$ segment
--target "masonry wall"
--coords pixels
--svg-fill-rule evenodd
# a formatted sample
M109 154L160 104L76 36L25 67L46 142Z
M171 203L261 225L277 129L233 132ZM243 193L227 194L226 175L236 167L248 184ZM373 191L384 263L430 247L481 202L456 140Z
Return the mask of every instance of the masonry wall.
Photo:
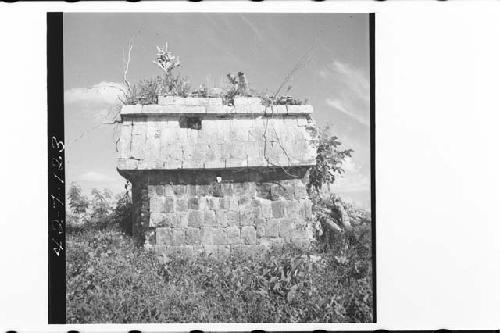
M305 246L309 245L314 236L311 218L311 203L307 196L305 181L307 177L307 168L298 168L284 170L277 168L230 170L159 172L160 171L144 172L133 184L133 196L135 211L134 233L139 241L160 255L179 253L186 255L201 253L211 254L219 257L239 252L250 254L264 253L266 249L282 246L287 243ZM221 182L217 183L217 177L221 177Z
M311 219L311 203L306 194L307 170L316 163L317 128L311 117L312 105L263 105L261 98L235 97L233 106L224 105L221 98L192 98L162 97L157 105L125 105L121 111L121 129L116 145L118 154L117 171L132 183L134 214L133 231L138 242L160 254L183 253L189 255L203 252L221 257L235 252L260 253L274 246L279 247L285 244L308 245L314 237Z

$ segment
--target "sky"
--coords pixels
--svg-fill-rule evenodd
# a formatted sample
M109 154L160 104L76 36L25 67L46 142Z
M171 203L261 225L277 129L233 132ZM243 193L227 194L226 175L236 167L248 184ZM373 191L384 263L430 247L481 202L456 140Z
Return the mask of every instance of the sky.
M118 109L123 79L123 61L130 39L133 45L127 78L132 83L162 74L153 62L157 46L163 47L168 41L168 50L179 56L181 63L178 72L189 78L193 89L202 84L212 87L221 86L227 73L245 72L250 88L274 94L289 73L294 73L284 87L292 86L288 94L296 98L305 99L314 107L313 117L319 126L330 125L330 130L346 147L354 150L353 157L344 163L345 174L337 180L331 189L346 199L363 208L370 209L370 171L369 30L367 14L229 14L199 13L187 14L141 13L136 14L66 13L64 17L64 59L66 174L67 183L77 182L87 194L93 188L108 188L117 193L124 190L125 181L117 172L114 140L115 126L108 122Z

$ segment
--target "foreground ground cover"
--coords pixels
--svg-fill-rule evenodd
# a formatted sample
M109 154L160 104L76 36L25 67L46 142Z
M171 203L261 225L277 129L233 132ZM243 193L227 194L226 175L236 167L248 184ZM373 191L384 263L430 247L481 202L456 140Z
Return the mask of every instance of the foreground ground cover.
M218 260L210 257L188 258L170 258L163 264L151 253L135 245L132 239L114 227L97 228L89 225L67 230L67 323L198 322L372 322L372 294L371 244L369 230L342 233L335 240L335 246L321 252L306 252L291 248L274 251L262 258L250 258L242 256L232 256L224 260Z

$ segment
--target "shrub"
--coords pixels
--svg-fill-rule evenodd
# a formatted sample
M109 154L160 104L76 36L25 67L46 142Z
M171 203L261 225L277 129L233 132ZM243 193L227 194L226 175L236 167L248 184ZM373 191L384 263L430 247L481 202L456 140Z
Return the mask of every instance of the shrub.
M73 214L80 215L85 214L89 206L89 202L87 197L80 192L82 192L81 187L76 183L74 182L70 185L68 198L69 200L69 205Z
M135 246L133 240L112 228L100 230L88 229L68 236L67 291L67 323L86 323L109 322L123 323L138 322L368 322L372 320L371 265L363 265L359 261L368 255L355 246L349 246L347 251L342 252L345 257L340 257L333 252L308 253L292 247L274 251L259 259L233 255L223 261L204 256L192 258L182 257L171 257L162 265L151 252ZM346 235L345 243L355 242Z
M118 196L116 206L113 215L114 224L118 225L123 232L128 235L132 235L132 215L133 211L132 205L132 201L128 191Z

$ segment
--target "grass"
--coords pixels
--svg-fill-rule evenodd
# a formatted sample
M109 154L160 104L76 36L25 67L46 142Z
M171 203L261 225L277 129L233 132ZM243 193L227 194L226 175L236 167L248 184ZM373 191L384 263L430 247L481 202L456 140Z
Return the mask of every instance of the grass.
M355 233L347 234L336 240L341 247L321 254L321 258L304 256L304 252L293 248L273 252L262 259L232 256L226 260L217 260L210 257L186 258L172 258L165 264L160 263L153 254L135 245L132 239L113 227L102 228L91 225L67 230L67 323L211 322L372 322L372 280L370 252L371 245L356 237Z

